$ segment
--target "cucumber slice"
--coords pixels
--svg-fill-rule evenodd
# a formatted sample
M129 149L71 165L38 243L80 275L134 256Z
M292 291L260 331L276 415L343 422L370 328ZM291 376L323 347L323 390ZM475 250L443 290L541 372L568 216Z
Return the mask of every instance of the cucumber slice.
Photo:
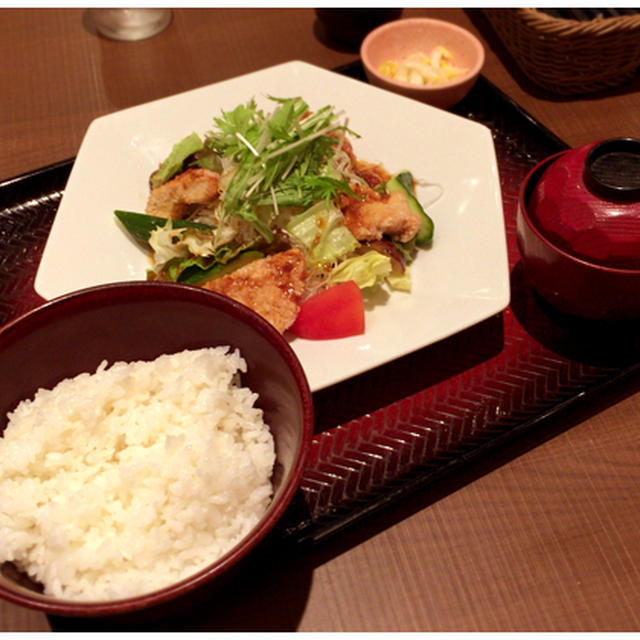
M130 234L137 240L144 243L148 243L151 232L158 227L164 227L168 220L167 218L139 213L120 210L115 210L114 213ZM190 227L205 230L211 230L214 228L209 225L204 224L187 220L171 220L172 228L181 228Z
M427 244L432 241L434 230L434 225L433 221L425 211L417 199L414 191L412 174L408 171L402 171L389 180L386 186L388 191L400 191L405 194L409 205L411 209L420 215L421 221L421 225L416 236L416 244L421 245Z
M263 252L252 250L248 250L239 254L236 258L225 264L217 263L209 268L204 270L194 266L186 269L178 278L178 282L195 285L199 285L207 281L224 276L253 261L264 257Z

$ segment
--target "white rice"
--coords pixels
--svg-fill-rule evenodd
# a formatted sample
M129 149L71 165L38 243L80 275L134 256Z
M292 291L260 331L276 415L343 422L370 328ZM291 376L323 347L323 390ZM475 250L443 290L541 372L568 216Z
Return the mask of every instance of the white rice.
M94 374L85 373L59 383L53 390L40 389L32 400L24 400L8 415L9 423L0 442L0 561L10 561L45 586L45 593L72 600L112 600L153 591L195 573L224 554L240 541L262 517L272 497L271 476L275 459L274 441L259 409L254 406L258 395L236 384L238 373L246 371L246 364L239 353L222 346L162 356L152 362L116 363L108 369L104 361Z

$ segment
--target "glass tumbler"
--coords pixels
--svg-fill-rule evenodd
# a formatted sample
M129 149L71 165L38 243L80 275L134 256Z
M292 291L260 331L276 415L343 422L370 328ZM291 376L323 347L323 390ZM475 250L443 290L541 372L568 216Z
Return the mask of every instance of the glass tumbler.
M145 39L158 34L168 26L172 18L172 10L167 8L110 8L108 9L91 9L91 13L96 29L103 35L111 39L131 41Z

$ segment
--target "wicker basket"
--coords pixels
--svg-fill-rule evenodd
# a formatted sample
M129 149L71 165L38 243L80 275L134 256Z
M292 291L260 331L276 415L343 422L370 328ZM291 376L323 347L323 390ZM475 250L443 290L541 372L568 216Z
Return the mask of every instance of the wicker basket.
M640 14L634 14L611 17L600 17L585 21L552 17L536 9L523 8L519 9L485 9L484 12L497 34L524 73L536 84L556 94L567 95L585 94L617 86L633 77L640 66Z

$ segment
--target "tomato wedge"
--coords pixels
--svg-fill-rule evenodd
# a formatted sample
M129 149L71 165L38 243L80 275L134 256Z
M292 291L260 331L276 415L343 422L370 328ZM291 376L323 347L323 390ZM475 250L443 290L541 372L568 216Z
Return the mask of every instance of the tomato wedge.
M296 336L309 339L336 339L364 333L365 328L364 305L362 294L358 285L351 280L330 287L311 297L302 303L298 316L289 330Z

